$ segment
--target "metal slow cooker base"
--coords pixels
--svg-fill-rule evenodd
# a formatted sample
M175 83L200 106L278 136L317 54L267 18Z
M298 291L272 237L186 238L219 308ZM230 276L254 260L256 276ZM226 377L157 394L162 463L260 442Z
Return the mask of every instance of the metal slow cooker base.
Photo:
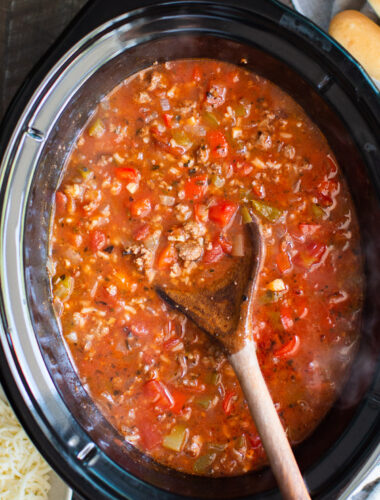
M379 219L380 113L379 95L366 76L334 42L309 23L276 2L268 0L166 2L128 1L128 14L124 1L108 0L107 5L99 0L90 3L26 82L6 115L1 132L0 144L3 154L0 178L1 220L0 256L1 328L0 375L8 396L19 418L43 455L74 489L90 500L125 498L133 499L228 498L279 498L270 470L233 478L209 479L185 475L156 464L124 442L99 412L80 383L65 349L51 306L49 282L45 266L53 195L71 145L99 99L124 78L158 60L182 57L213 57L239 64L242 57L248 60L247 66L278 84L301 104L325 134L346 175L358 213L366 259L367 288L361 347L343 396L311 437L296 449L296 454L314 498L335 498L369 459L379 441L380 410L379 338L375 336L379 326L379 279L375 270L380 269ZM102 22L106 24L88 33Z

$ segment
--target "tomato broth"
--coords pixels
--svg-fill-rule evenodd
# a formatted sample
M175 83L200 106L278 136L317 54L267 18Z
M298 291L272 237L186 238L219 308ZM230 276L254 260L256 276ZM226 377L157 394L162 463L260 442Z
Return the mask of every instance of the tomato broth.
M352 200L335 158L321 132L292 98L263 77L228 63L204 59L160 63L125 80L100 102L69 156L55 199L49 266L55 310L61 326L63 336L82 383L104 415L128 442L163 464L187 473L213 476L238 475L264 466L267 459L237 380L221 348L179 312L170 308L156 293L153 284L157 278L188 291L207 286L245 254L244 225L256 217L260 224L266 253L258 281L252 333L257 345L259 361L281 420L292 445L301 442L314 430L338 396L357 348L363 284L359 232Z

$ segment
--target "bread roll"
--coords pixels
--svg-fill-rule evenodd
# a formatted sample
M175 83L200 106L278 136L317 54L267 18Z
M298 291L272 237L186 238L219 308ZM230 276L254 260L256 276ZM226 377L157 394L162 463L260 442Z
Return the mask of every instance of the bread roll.
M380 81L380 27L373 22L358 11L348 10L339 13L332 19L329 30L329 33L354 56L372 77Z

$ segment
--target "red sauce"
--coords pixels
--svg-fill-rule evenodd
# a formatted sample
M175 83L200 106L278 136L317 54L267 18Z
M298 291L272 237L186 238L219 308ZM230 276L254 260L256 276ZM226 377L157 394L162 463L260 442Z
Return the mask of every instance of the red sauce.
M241 474L264 465L266 457L235 376L221 349L180 313L172 310L157 296L152 283L159 277L188 291L208 284L244 255L243 225L254 215L260 220L267 254L259 278L252 332L257 344L260 364L290 441L295 444L308 437L335 401L353 357L358 337L362 290L361 258L357 222L348 189L325 138L300 107L289 96L264 78L229 64L205 59L177 61L155 66L126 80L103 99L75 144L56 195L51 244L52 284L55 308L62 327L62 333L82 381L99 408L125 439L158 461L185 472L215 476Z

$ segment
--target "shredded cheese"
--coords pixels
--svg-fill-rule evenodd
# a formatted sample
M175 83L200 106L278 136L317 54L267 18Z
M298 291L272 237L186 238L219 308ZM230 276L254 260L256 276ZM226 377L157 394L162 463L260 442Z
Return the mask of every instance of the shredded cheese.
M29 439L16 418L9 404L0 399L0 500L46 500L50 487L48 475L51 470Z

